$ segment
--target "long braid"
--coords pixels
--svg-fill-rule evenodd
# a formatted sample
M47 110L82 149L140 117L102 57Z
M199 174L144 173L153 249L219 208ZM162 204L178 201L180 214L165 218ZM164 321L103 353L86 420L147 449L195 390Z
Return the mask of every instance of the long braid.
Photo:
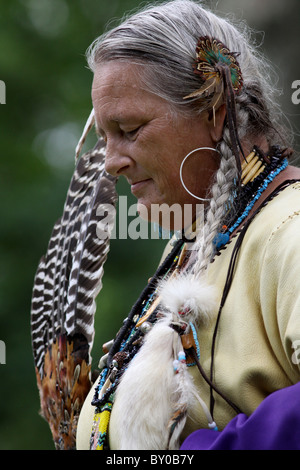
M226 125L223 132L223 138L218 145L218 149L221 155L220 166L216 173L215 182L211 189L211 197L206 215L206 218L202 233L200 235L195 248L198 252L198 256L193 270L195 275L201 275L213 259L215 252L214 239L222 226L226 212L230 206L233 193L236 189L236 183L240 177L236 162L236 158L231 149L229 131ZM248 118L248 114L241 106L237 105L237 123L240 130L239 135L242 139L246 133Z
M211 190L211 197L208 210L207 211L205 224L198 240L197 239L195 250L198 251L198 256L193 270L196 275L202 274L203 270L208 266L214 253L214 248L213 241L219 229L225 214L225 208L231 198L234 187L234 181L237 177L237 170L235 157L224 139L219 143L219 149L221 156L220 166L216 174L216 180Z

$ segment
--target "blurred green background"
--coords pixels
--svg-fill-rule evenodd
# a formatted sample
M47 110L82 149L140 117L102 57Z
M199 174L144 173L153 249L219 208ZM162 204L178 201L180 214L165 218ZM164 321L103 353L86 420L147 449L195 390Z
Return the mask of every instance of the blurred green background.
M138 0L14 0L7 2L0 0L0 79L6 83L6 104L0 105L0 267L0 339L6 343L6 364L0 365L0 450L53 449L52 439L46 422L38 415L39 401L32 358L29 320L32 284L38 261L46 249L53 224L61 214L68 186L74 167L74 149L91 109L90 91L93 75L86 67L85 52L90 43L101 33L108 22L141 5ZM246 22L259 33L255 36L258 42L263 41L262 50L275 65L278 81L277 86L282 89L280 100L295 132L295 151L299 150L300 139L298 135L300 106L292 103L292 82L300 80L299 59L299 32L300 0L211 0L203 3L225 14ZM96 320L96 335L93 357L96 365L101 353L101 345L113 336L158 263L165 241L112 240L109 259L106 264L103 289L98 300L98 312ZM119 186L120 194L129 194L122 182ZM94 144L96 138L92 135L84 149Z

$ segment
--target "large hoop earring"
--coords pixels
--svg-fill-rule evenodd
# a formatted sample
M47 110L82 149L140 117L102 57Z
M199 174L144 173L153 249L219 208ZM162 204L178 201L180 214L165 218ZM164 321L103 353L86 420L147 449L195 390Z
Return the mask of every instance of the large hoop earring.
M184 188L190 195L199 200L205 202L211 200L209 199L201 198L193 194L186 186L183 180L182 173L183 166L188 157L197 151L202 150L210 150L220 153L217 149L208 147L201 147L203 148L198 148L193 150L189 153L186 155L181 164L180 169L180 179L181 183Z

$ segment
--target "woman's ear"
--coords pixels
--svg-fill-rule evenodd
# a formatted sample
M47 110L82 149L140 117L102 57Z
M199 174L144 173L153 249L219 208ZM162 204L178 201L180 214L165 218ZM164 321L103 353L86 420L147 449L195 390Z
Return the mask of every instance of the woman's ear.
M207 112L207 123L211 138L214 143L218 143L221 139L223 134L223 132L226 116L226 108L225 104L222 104L218 109L218 110L213 113L213 111L211 110Z

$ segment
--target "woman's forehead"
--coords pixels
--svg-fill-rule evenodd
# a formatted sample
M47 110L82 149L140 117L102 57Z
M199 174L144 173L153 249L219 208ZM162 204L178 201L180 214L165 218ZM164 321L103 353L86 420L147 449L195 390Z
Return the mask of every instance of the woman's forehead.
M129 114L132 115L142 112L148 112L154 109L157 110L167 106L166 101L153 93L145 89L138 70L139 66L135 64L124 63L117 61L112 61L99 66L95 69L92 90L92 96L93 104L96 114L105 112L106 116L111 120L120 121L127 119Z
M125 87L129 89L136 90L143 90L143 83L141 79L141 66L121 61L110 61L99 65L95 68L92 88L96 90L100 87L105 88L107 92L108 89L112 91L116 91L120 88Z

